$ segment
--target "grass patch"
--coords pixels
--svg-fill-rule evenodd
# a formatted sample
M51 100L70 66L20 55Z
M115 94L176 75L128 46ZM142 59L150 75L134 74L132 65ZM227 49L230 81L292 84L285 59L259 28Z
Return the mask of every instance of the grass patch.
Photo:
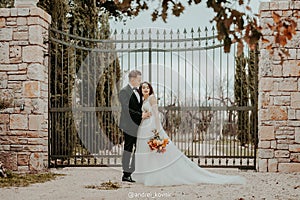
M39 174L17 174L9 172L7 172L7 177L5 178L0 178L0 188L9 187L25 187L31 185L29 184L42 183L53 180L57 177L60 176L65 176L62 174L47 173Z
M119 183L115 182L114 183L109 180L108 182L101 183L100 186L96 185L89 185L84 187L90 189L106 190L116 190L120 188L121 187Z

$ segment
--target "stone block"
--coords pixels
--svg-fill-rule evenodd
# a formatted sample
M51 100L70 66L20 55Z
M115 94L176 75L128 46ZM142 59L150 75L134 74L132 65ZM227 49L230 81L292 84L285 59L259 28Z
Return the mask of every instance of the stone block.
M18 137L16 136L4 135L6 136L1 136L0 139L0 144L3 145L9 145L18 144Z
M268 119L270 119L270 115L268 109L259 109L258 116L258 121L270 120Z
M273 15L272 14L270 11L261 11L260 14L260 18L268 18ZM264 33L263 35L265 35Z
M297 60L288 60L283 63L283 76L290 77L294 77L292 76L296 77L300 76L300 66L298 66L298 62L300 61ZM296 55L295 56L296 58Z
M24 150L24 146L22 145L11 145L11 151L20 152Z
M18 16L29 16L29 12L30 12L29 8L18 8Z
M300 144L290 144L289 147L289 151L294 152L300 152Z
M270 117L271 120L280 121L289 119L288 118L287 109L286 107L272 106L273 107L269 107Z
M278 144L277 144L276 140L272 140L271 143L271 147L272 149L276 149Z
M258 158L264 158L262 159L269 158L274 158L274 149L258 149Z
M10 129L13 130L28 130L28 117L27 115L19 114L11 114L10 117Z
M0 17L9 17L10 15L11 9L9 8L0 8Z
M24 149L25 151L34 152L47 152L48 150L48 146L42 145L26 145L25 147L24 145Z
M18 16L18 12L17 8L11 8L10 12L10 16L13 17L17 17Z
M300 34L295 34L297 35L293 35L292 39L287 41L287 44L284 46L287 48L292 48L299 47L300 45Z
M273 75L273 73L271 63L269 59L265 58L262 58L261 56L260 65L262 66L264 66L260 68L260 72L261 76L266 77L272 77Z
M18 17L17 20L17 24L18 26L22 26L27 25L27 18L25 17Z
M9 50L10 50L10 58L21 58L22 54L22 50L21 46L11 46Z
M265 108L270 105L272 105L271 102L271 98L269 94L270 93L265 92L267 93L263 93L260 95L261 99L260 97L261 102L261 106L264 108Z
M31 103L32 107L32 113L37 114L43 114L47 111L48 107L47 101L45 101L41 99L34 99L34 101L33 99ZM47 94L48 96L48 93Z
M270 4L269 10L270 8L270 10L274 10L278 12L279 8L279 2L275 1L271 1Z
M297 110L288 108L288 119L291 120L295 120L296 118L296 111Z
M297 59L297 49L289 49L289 55L290 53L289 59L293 59L289 61L292 61L290 62L297 65L298 63L294 61ZM285 63L284 61L283 65Z
M29 36L28 37L28 32L14 32L13 35L13 39L16 40L28 40Z
M260 126L259 128L258 135L260 140L271 140L275 139L275 131L273 126Z
M291 102L290 96L275 96L274 99L274 105L285 106L289 106Z
M277 172L278 170L278 163L277 159L268 159L268 172Z
M298 127L296 128L295 129L295 141L296 143L300 143L300 128Z
M287 139L287 136L285 135L277 135L274 137L278 140L282 140Z
M278 166L278 171L281 172L300 172L300 163L279 163Z
M268 2L260 2L259 6L259 10L262 11L266 10L269 11L270 9L270 3Z
M259 141L258 146L260 148L264 149L268 149L272 146L271 145L270 141Z
M290 6L290 2L288 1L278 1L279 6L278 4L280 10L289 10Z
M22 63L18 65L18 69L21 70L27 70L28 64L26 63Z
M33 25L29 27L29 43L32 44L36 44L43 45L43 28L39 25Z
M17 154L14 152L6 152L2 151L1 153L0 151L0 161L2 161L6 169L10 170L15 171L18 169L17 166Z
M29 162L29 155L27 154L19 153L17 156L17 162L18 166L28 166Z
M281 157L282 158L286 158L290 156L290 152L287 150L275 150L275 156L276 158Z
M30 16L36 16L40 17L43 16L45 11L42 9L38 7L34 7L36 8L31 8L30 11Z
M258 171L261 172L267 172L268 170L268 159L258 159Z
M35 131L30 131L26 132L26 137L31 138L39 138L40 136L39 132Z
M40 97L40 83L37 81L27 81L29 82L24 82L23 85L23 96L26 97L34 98L35 97Z
M46 166L45 165L44 160L46 160L48 159L44 157L46 157L45 154L41 153L32 153L30 156L30 163L29 168L30 166L30 171L42 171L46 169L48 167Z
M29 115L29 130L41 130L41 125L44 121L44 119L43 115Z
M44 72L44 68L46 67L40 64L31 64L29 65L28 66L28 72L27 74L29 79L32 80L36 80L43 81L45 78L46 74Z
M9 60L9 43L7 42L0 42L0 63L2 64L6 63L10 63ZM2 67L4 65L0 65L0 70L3 70ZM0 37L1 39L1 35L0 33ZM0 30L1 32L1 28Z
M299 162L300 164L300 153L291 153L290 160L292 162Z
M51 16L42 9L37 7L36 8L32 8L30 11L30 16L37 16L43 18L46 22L50 24L51 22Z
M34 62L42 64L44 59L44 55L43 48L39 46L25 46L27 47L23 47L23 53L22 51L23 57L23 61L26 62Z
M0 72L0 89L6 89L8 86L8 77L6 73L4 73ZM1 120L0 122L1 124Z
M15 0L14 3L14 7L18 8L21 9L19 8L24 8L28 9L29 8L35 8L37 6L38 0Z
M294 92L292 93L291 94L291 107L294 108L299 109L300 107L300 92Z
M273 90L274 86L274 80L271 78L263 78L260 80L259 91L269 91Z
M290 8L293 9L299 10L300 8L300 1L294 1L290 4Z
M18 46L26 46L30 43L27 41L10 41L9 44L11 46L17 45Z
M277 144L276 149L282 150L286 150L289 149L289 145L287 144Z
M29 27L26 25L22 25L24 26L18 26L16 30L15 28L15 32L28 32L29 31Z
M28 144L33 145L43 145L47 146L48 142L49 141L42 138L28 138ZM41 135L38 136L41 137Z
M281 77L283 74L283 70L282 72L283 68L282 65L275 65L271 66L273 67L272 71L273 69L273 76L276 77Z
M6 22L5 18L0 18L0 27L1 29L5 27L6 26Z
M16 22L17 21L17 17L10 17L6 18L7 22ZM15 28L15 27L14 26L14 28Z
M0 124L8 124L9 122L9 114L6 114L0 113Z
M295 119L300 120L300 110L296 110L296 112Z
M291 10L283 10L282 13L282 17L289 17L293 15L293 11ZM291 58L291 57L290 56L290 58Z
M0 147L0 152L3 151L10 151L10 145L5 145L1 144Z
M27 76L22 74L14 75L16 74L12 75L9 75L8 78L9 81L23 81L27 80Z
M39 17L28 17L28 25L41 25L43 20Z
M279 83L279 91L289 91L294 92L292 91L297 91L297 79L295 78L285 78L284 80Z

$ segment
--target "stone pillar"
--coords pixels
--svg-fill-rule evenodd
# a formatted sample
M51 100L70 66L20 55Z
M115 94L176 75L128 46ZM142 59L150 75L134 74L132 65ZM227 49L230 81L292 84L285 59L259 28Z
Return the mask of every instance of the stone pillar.
M48 41L48 29L51 22L51 17L44 11L36 6L37 0L16 0L15 3L16 8L0 8L0 60L0 95L11 95L13 99L12 103L5 109L0 111L0 161L4 162L5 167L14 171L25 172L43 171L47 169L48 165Z
M36 7L37 4L39 0L15 0L14 3L14 7L17 8L25 8Z
M300 172L300 25L299 21L296 17L300 15L300 1L276 0L278 1L264 2L260 2L260 22L263 29L262 32L265 38L273 41L272 31L268 27L268 23L273 24L272 12L275 12L282 17L291 17L298 23L297 32L285 47L289 52L290 56L284 59L282 64L280 58L276 53L272 56L266 48L266 44L260 43L259 73L259 101L258 110L259 114L258 135L259 139L258 148L258 171L263 172Z

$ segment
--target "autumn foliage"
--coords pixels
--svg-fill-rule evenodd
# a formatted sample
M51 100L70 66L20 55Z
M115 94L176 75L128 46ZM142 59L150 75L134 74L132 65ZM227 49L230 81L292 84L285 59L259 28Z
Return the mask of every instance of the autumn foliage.
M284 57L290 57L289 52L287 48L285 48L286 45L288 41L292 39L293 35L297 34L296 33L297 24L292 18L288 17L282 18L278 13L274 12L273 11L272 16L274 23L272 24L268 23L267 25L270 30L272 30L272 37L273 35L272 41L269 40L265 38L262 38L262 42L267 44L266 50L270 50L269 51L272 56L274 53L274 48L278 49L278 56L279 56L281 60L281 64L283 63Z

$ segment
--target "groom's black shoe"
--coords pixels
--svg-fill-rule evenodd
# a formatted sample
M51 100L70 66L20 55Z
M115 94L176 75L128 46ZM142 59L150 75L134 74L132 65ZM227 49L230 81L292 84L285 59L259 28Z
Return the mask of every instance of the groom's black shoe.
M125 177L124 175L122 178L122 181L132 182L136 182L130 177L132 176Z

